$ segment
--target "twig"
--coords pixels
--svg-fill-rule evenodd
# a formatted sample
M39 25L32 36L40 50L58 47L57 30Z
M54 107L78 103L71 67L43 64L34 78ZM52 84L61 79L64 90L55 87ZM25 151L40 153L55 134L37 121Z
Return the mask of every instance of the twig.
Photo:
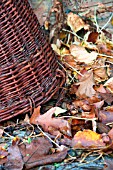
M65 62L71 69L72 67L72 71L73 70L78 74L83 77L83 74L82 74L69 64L66 62Z
M113 56L111 56L104 54L98 53L98 55L109 58L112 58L113 60Z
M6 132L4 130L4 133L8 136L13 139L15 137L13 136L12 136Z
M71 118L81 120L88 120L86 121L98 120L97 118L91 118L93 119L89 118L83 118L72 116L62 116L58 118Z
M111 20L113 15L112 13L110 17L107 22L108 23L104 23L106 24L100 29L100 33L104 28L105 30L105 28Z
M113 64L113 62L107 61L106 62L106 63Z
M82 5L81 9L88 8L96 6L98 6L98 4L93 4L95 5L83 6ZM113 3L113 1L108 1L110 2L105 2L101 3L105 5L106 4Z
M98 34L100 31L99 26L97 20L96 9L95 7L94 14L94 19L97 30Z
M82 163L78 165L80 166L86 164L88 164L92 162L96 161L102 157L103 155L103 151L98 157L92 160L85 163Z
M107 123L106 125L113 125L113 122L109 122L111 123Z
M45 136L53 143L61 150L62 150L62 147L60 146L55 142L44 132L43 132L41 128L37 125L38 128L43 134Z
M92 151L88 153L82 158L83 159L79 162L82 163L87 157L88 156L94 151Z
M79 36L74 32L64 29L62 29L62 30L70 33L74 35L78 38L82 40L85 40Z
M59 62L58 63L65 71L72 80L74 78L72 76L68 74L68 72L63 65Z

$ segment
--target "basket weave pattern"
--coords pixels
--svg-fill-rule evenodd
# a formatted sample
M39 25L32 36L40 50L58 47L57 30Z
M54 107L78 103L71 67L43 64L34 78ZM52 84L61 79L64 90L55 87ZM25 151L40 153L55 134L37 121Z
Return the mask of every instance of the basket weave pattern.
M27 0L3 0L0 3L0 122L8 119L20 114L25 113L32 111L33 107L37 107L37 106L46 102L55 94L64 83L65 79L64 73L59 69L56 57L49 44L44 34L41 29L40 25Z

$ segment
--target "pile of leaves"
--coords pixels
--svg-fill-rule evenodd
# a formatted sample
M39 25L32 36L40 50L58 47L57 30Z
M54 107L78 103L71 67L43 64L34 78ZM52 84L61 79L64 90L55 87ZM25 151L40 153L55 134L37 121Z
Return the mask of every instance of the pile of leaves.
M50 31L49 37L52 47L58 56L60 67L66 71L66 83L62 90L65 91L61 105L58 107L54 107L51 105L46 105L45 108L41 110L42 106L35 108L33 114L29 116L25 116L24 120L19 119L15 122L8 121L0 126L0 161L1 169L4 168L10 170L30 169L34 167L64 161L65 164L74 161L87 164L86 158L96 154L96 158L92 162L104 157L104 155L112 155L113 151L113 46L112 35L104 30L106 25L102 28L98 26L96 14L91 11L90 18L87 18L87 14L89 17L89 11L85 13L83 12L79 13L73 12L69 12L68 14L64 14L61 2L56 0L49 14L55 12L56 16L56 22L52 26L48 18L45 24L45 29ZM103 10L106 8L102 5L97 8ZM113 167L111 161L109 166ZM55 163L54 166L58 166Z

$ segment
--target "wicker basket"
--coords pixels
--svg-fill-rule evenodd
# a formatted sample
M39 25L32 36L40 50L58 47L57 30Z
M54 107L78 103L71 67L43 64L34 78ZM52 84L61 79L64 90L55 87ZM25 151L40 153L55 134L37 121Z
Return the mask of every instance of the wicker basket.
M56 56L52 50L50 45L47 40L46 37L42 31L38 21L29 4L27 0L1 0L0 3L0 122L11 118L15 116L20 114L29 112L33 110L33 108L46 102L61 88L64 83L65 79L65 75L59 68L57 62Z

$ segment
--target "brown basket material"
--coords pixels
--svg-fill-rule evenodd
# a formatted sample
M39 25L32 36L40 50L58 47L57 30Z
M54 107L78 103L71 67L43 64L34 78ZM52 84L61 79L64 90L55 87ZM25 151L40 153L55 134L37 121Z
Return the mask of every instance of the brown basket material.
M48 101L63 85L65 80L65 76L63 72L59 69L57 61L55 54L52 50L50 45L47 40L46 37L42 31L38 21L29 4L27 0L1 0L0 5L0 122L8 119L20 114L25 113L32 111L33 107L36 107Z

